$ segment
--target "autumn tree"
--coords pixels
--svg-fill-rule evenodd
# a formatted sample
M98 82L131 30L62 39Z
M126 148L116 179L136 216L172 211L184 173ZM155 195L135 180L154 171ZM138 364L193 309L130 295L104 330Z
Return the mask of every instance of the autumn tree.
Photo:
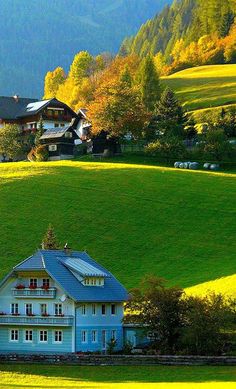
M66 76L64 71L63 68L59 67L57 67L54 71L50 72L50 71L46 74L45 78L44 89L44 99L49 99L55 97L56 97L59 86L63 84L65 80Z
M76 54L72 63L70 67L69 75L68 75L73 81L75 85L79 84L80 83L82 78L87 77L91 74L93 68L94 62L94 58L86 51L82 51L77 54Z
M59 249L59 244L57 240L55 232L53 227L50 223L47 230L47 231L42 241L42 249L47 250L55 250Z
M4 159L7 157L11 159L15 159L19 157L22 153L24 149L21 136L18 125L14 124L5 124L4 126L0 128L0 153L3 155Z
M134 138L138 138L142 136L142 131L149 119L149 115L141 99L139 91L135 88L130 87L129 83L122 80L112 83L108 80L106 81L96 90L93 102L88 106L89 113L89 117L92 123L92 130L93 134L98 134L104 131L108 132L111 136L123 136L129 132Z

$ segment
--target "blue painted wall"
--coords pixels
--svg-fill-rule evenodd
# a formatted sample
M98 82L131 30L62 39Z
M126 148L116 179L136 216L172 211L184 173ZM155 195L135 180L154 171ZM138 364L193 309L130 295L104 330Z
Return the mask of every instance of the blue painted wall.
M72 329L70 328L52 327L48 328L42 327L24 327L10 326L12 327L4 326L0 326L0 352L28 352L32 353L37 352L44 353L53 352L57 353L66 352L72 352ZM48 343L39 343L39 330L48 330ZM10 329L19 329L19 341L10 342ZM61 330L63 333L63 339L62 343L54 343L54 330ZM24 341L24 331L27 329L33 330L33 341L28 343Z

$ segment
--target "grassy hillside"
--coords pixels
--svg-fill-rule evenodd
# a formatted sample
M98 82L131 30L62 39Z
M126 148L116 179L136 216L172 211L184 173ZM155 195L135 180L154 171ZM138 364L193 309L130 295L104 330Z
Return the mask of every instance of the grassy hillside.
M133 366L113 366L115 367L101 366L94 367L80 366L62 366L28 365L13 365L7 366L6 364L0 366L1 381L0 388L10 389L15 388L35 388L39 389L48 388L65 388L82 388L121 389L140 389L144 387L148 389L211 389L236 388L236 376L235 367L207 366L202 367L198 366L194 367L154 366L139 366L138 369Z
M163 84L167 85L176 92L179 99L187 110L195 110L225 105L236 104L236 65L215 65L213 66L204 66L187 69L176 73L170 76L163 78Z
M198 284L198 285L188 288L185 290L188 295L194 295L203 296L209 293L209 292L220 293L226 296L236 296L236 274L226 277L219 278L215 280Z
M62 244L67 241L74 248L80 250L86 249L92 256L109 269L128 287L133 287L144 274L151 273L164 277L172 284L177 284L186 287L236 273L235 264L235 231L236 223L234 202L236 190L236 180L234 174L183 171L153 166L90 162L63 162L54 163L16 163L2 164L0 168L0 207L1 223L0 246L0 277L10 270L12 266L34 252L39 245L49 222L53 223Z

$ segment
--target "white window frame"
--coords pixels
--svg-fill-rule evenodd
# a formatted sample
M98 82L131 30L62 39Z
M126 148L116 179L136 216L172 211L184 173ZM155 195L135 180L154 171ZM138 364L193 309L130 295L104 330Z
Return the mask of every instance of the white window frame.
M53 333L53 343L58 344L62 344L63 342L63 331L61 330L55 330ZM56 333L61 334L61 340L56 340Z
M30 278L29 281L29 286L32 285L37 288L38 286L38 278ZM32 283L30 282L33 281Z
M86 316L87 314L87 308L86 304L83 304L81 307L81 314L82 316Z
M98 331L96 330L91 330L91 343L97 343L98 341Z
M112 329L111 332L111 340L117 341L117 330L116 329Z
M10 311L12 315L17 314L19 314L19 303L11 303L10 307Z
M33 341L33 330L31 329L25 329L24 332L24 343L32 343ZM32 340L26 339L26 334L28 333L31 332L32 334Z
M91 307L92 312L92 316L96 316L97 312L97 307L95 303L93 303Z
M81 330L81 343L86 344L84 343L88 343L88 331L86 330Z
M101 314L102 316L106 316L107 312L107 309L106 304L102 304L101 307ZM105 307L104 314L103 311L103 307Z
M30 305L31 305L31 313L29 314L33 314L33 303L25 303L25 315L30 315L28 314L27 313L27 306Z
M44 314L48 314L48 304L46 303L40 303L40 315L42 316ZM42 306L46 306L44 307L46 308L44 313L42 310Z
M42 281L42 285L45 286L46 286L50 288L50 278L43 278Z
M48 330L39 330L38 337L38 342L41 343L48 343ZM42 336L43 334L42 338L43 336L43 340L41 340L41 333L43 333ZM46 335L46 340L44 340L44 336Z
M102 330L101 332L102 338L101 336L102 350L106 350L107 346L107 330Z
M111 315L114 316L116 315L116 304L111 304ZM114 307L114 313L112 313L112 307Z
M55 317L57 315L62 315L63 313L63 305L60 303L55 303L54 306L54 313Z
M9 342L13 342L15 343L19 342L19 329L9 329ZM12 336L13 332L14 334L13 338L14 337L15 337L16 332L17 334L17 339L12 339Z

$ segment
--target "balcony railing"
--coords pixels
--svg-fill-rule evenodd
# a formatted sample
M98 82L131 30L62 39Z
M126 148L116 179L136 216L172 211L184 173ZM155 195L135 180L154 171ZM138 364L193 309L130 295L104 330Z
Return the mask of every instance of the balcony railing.
M38 288L34 289L28 288L21 289L13 288L12 291L13 296L17 298L22 298L20 297L29 298L55 298L56 294L56 288L52 288L46 289Z
M72 326L74 320L73 316L57 317L53 316L53 317L31 316L24 316L4 315L0 315L0 325L35 325L64 326Z

